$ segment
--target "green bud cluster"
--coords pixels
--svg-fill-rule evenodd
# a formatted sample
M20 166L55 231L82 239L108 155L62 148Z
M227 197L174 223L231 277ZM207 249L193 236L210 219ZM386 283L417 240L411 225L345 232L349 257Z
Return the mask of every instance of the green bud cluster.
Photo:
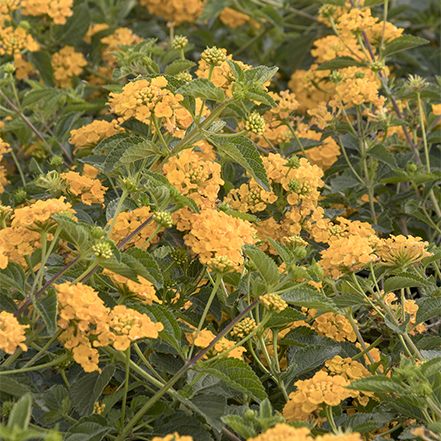
M187 44L188 44L188 40L185 36L179 35L177 36L175 36L171 44L173 49L180 50L184 49Z
M100 239L92 246L92 249L96 257L101 258L108 259L112 257L113 253L112 246L109 240L105 239L104 240Z
M252 133L256 135L262 135L265 131L266 126L265 119L258 113L253 111L245 122L245 128Z
M172 215L168 212L155 212L153 216L153 220L159 225L166 228L171 228L173 225L173 219Z
M201 57L201 59L211 66L217 66L221 64L225 59L225 53L220 49L214 46L210 48L208 48L202 52Z

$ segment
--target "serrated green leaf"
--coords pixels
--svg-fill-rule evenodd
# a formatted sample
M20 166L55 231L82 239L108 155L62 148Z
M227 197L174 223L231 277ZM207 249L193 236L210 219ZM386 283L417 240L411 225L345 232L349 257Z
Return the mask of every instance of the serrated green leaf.
M26 55L31 63L39 73L41 78L47 87L55 87L54 73L51 61L51 57L49 53L42 51L38 51L34 52L30 52Z
M164 328L159 334L160 338L167 342L177 350L180 351L181 347L181 342L182 332L177 321L172 313L160 305L131 304L132 308L149 316L155 322L163 324Z
M271 292L271 287L277 284L279 280L278 268L274 261L261 250L256 247L252 245L244 245L242 248L247 257L251 260L256 267L258 271L265 283L267 288L267 292Z
M253 438L257 436L257 434L253 427L248 426L245 422L243 418L238 415L228 415L221 417L222 422L223 422L230 427L241 436L246 439Z
M26 283L26 276L23 268L19 265L13 262L8 262L8 266L4 269L0 270L0 287L6 288L8 289L12 288L16 289L25 295L26 289L25 290Z
M195 417L179 410L177 410L173 415L167 418L166 422L157 419L157 426L155 426L155 432L163 436L171 433L178 432L180 436L192 436L193 439L200 441L212 441L212 437L201 422Z
M260 155L256 147L250 139L242 135L231 139L227 138L214 136L210 137L210 141L214 143L217 147L236 162L244 167L254 178L259 185L267 191L271 191L271 187Z
M377 145L372 148L368 150L368 155L373 157L385 163L391 167L393 169L397 168L398 167L397 163L393 154L382 145Z
M162 274L156 261L148 252L135 247L127 249L124 256L130 256L140 263L144 268L150 275L150 277L145 277L154 284L159 288L163 286L163 279Z
M267 328L271 328L285 326L288 324L291 324L296 321L308 319L305 315L298 311L292 308L286 308L282 312L272 314L269 320L266 325Z
M403 392L403 389L400 385L396 383L390 378L383 376L375 375L377 376L373 376L360 379L353 381L347 388L355 390L372 392L381 393L387 393L385 392L394 393L400 396Z
M102 371L101 373L97 372L88 373L78 378L71 386L69 393L72 404L80 416L87 416L92 414L94 408L94 404L99 398L107 385L115 373L115 365L107 365Z
M349 188L353 188L359 186L360 184L358 180L350 176L338 176L331 180L331 189L333 193L337 193L341 191L343 191Z
M23 431L27 429L30 421L31 415L32 401L32 395L29 393L24 394L13 407L9 416L8 423L7 427L11 429L18 429Z
M227 215L228 215L234 218L238 218L246 221L253 222L259 222L259 219L255 216L251 214L238 211L232 209L228 209L224 211Z
M132 117L127 120L119 124L120 126L121 127L127 130L135 133L139 135L144 137L148 137L150 134L150 130L149 126L145 123L140 121L133 117Z
M144 140L137 144L130 147L124 152L119 160L119 164L129 164L138 160L146 159L146 158L157 155L161 155L159 148L156 144L148 140Z
M436 374L441 372L441 356L438 356L438 357L430 359L431 360L426 361L418 367L420 368L422 373L427 379L432 376Z
M48 335L52 335L56 332L57 328L58 299L57 294L55 289L51 287L46 292L44 295L35 300L34 306L39 313L42 317L46 325Z
M44 419L47 424L51 424L62 418L67 415L71 407L71 402L68 391L64 386L58 384L53 386L49 389L44 392L41 397L43 399L45 406L50 410L45 412Z
M259 402L267 397L265 390L261 382L250 366L241 360L233 358L225 358L217 360L213 363L207 362L200 364L197 368L198 371L212 375L221 380L230 387L241 392L251 396Z
M312 287L306 286L301 286L280 295L287 303L302 307L317 309L318 311L339 313L339 312L333 301L329 299L324 295L317 290Z
M197 98L197 97L215 101L222 102L226 99L222 90L217 88L212 82L207 79L203 78L197 78L183 85L176 90L174 94L188 95Z
M88 247L89 237L89 233L87 229L68 216L64 215L53 215L52 218L62 227L65 234L61 234L62 238L70 242L76 246L78 250L83 251Z
M391 292L402 288L419 287L424 286L426 281L420 277L410 274L406 273L406 275L395 276L387 279L384 283L384 288L385 292Z
M364 298L358 294L354 293L346 293L348 294L344 294L334 297L332 299L336 306L341 309L348 307L360 305L366 305L366 302Z
M6 381L0 381L0 392L2 392L11 395L15 397L20 397L26 394L26 393L30 393L32 392L28 386L9 377Z
M399 52L407 50L411 48L427 44L430 42L428 40L410 35L405 35L395 39L389 43L383 53L383 56L386 57Z
M68 45L73 45L81 40L86 34L89 28L90 18L89 7L85 2L73 7L73 14L69 17L64 25L55 26L55 32L54 34L56 43Z
M340 346L335 345L333 346L319 346L299 348L294 354L290 362L296 364L297 366L292 374L292 379L315 368L321 365L326 361L334 357L339 354L341 350Z
M336 70L353 66L360 67L364 67L366 63L361 63L358 61L348 56L343 56L345 57L340 57L333 59L333 60L322 63L319 67L316 68L316 70Z
M250 100L266 104L272 107L276 107L277 105L275 101L269 94L265 92L249 91L245 91L244 99Z
M276 251L286 264L287 265L289 265L294 259L294 255L292 251L285 245L272 239L273 238L266 237L266 238Z
M69 428L62 441L101 441L105 436L112 428L107 425L106 419L102 416L97 414L94 414L89 416L81 418L78 422Z
M165 74L174 75L175 75L186 70L191 68L196 65L193 61L189 60L175 60L165 68Z
M434 297L432 298L426 298L418 299L417 302L419 308L416 314L415 326L419 324L427 321L433 317L440 316L441 314L441 297Z
M225 396L217 395L210 393L209 395L201 394L196 395L190 400L193 405L198 409L200 414L204 416L208 424L219 432L222 430L223 425L221 421L221 417L225 414L227 401Z
M236 81L236 82L243 81L245 77L244 76L244 72L241 66L237 63L231 60L226 59L226 61L229 66L234 77Z
M277 72L280 69L276 66L271 67L265 66L259 66L245 71L244 70L245 80L246 83L251 83L257 81L263 84L270 80Z

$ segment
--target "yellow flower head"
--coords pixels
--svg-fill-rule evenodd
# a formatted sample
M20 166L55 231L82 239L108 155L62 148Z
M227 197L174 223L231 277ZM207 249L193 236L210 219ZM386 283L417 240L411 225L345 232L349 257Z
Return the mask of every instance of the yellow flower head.
M200 263L207 264L213 256L227 256L237 269L243 264L242 252L241 247L246 244L253 244L257 240L253 238L256 232L249 222L236 218L231 217L220 211L206 209L208 210L202 210L200 214L192 214L190 220L191 224L191 228L189 232L184 238L186 245L189 246L192 252L199 255Z
M135 45L141 42L143 40L131 31L133 30L122 27L124 28L119 28L112 34L108 36L101 39L101 43L106 46L102 53L103 60L107 62L110 67L116 67L117 63L117 60L115 56L110 53L113 52L121 52L121 50L117 47L122 46L128 46Z
M71 131L71 137L69 141L75 148L74 153L83 148L92 147L99 143L103 139L111 136L124 130L118 126L117 121L94 120L92 123Z
M263 433L253 438L249 438L249 441L313 441L313 439L310 435L310 430L306 427L296 428L284 423L278 423L273 427L267 430Z
M422 259L433 255L434 254L427 251L428 242L423 242L422 238L410 236L406 237L402 235L395 236L391 235L389 239L380 239L376 248L376 254L381 258L383 265L402 267L407 267L419 263Z
M193 438L190 436L182 436L180 435L176 432L172 433L174 434L169 434L164 437L155 437L151 440L154 441L193 441Z
M184 1L164 0L140 0L141 5L148 9L149 13L163 18L168 21L172 21L175 26L178 26L185 22L194 22L201 14L204 8L205 0L188 0Z
M74 46L66 46L52 55L52 64L54 71L54 77L57 87L66 88L72 86L72 79L73 75L79 76L83 72L83 68L87 65L87 61L81 53L75 51Z
M267 310L274 312L281 312L286 309L289 305L277 294L269 293L260 297L260 301L261 301Z
M257 325L254 319L247 317L246 317L233 328L230 333L232 337L236 337L240 339L243 339L255 329L256 329Z
M54 23L62 25L66 23L66 19L72 15L73 0L22 0L20 6L23 7L22 14L34 16L47 15L52 18Z
M165 78L160 76L149 80L143 79L136 81L132 81L125 85L121 93L110 93L110 99L109 103L111 110L121 117L120 120L124 121L132 117L144 122L153 116L156 118L166 118L171 119L174 115L174 111L178 106L178 102L184 99L180 94L175 95L166 88L168 82Z
M60 176L64 181L67 186L67 191L75 197L80 196L81 198L81 202L89 206L93 203L99 203L103 204L105 192L107 188L102 186L99 180L90 179L75 172L70 171L62 174Z
M26 339L25 334L25 329L29 327L29 325L21 325L18 321L14 316L14 315L3 310L0 314L0 349L8 354L13 354L19 346L23 351L27 351L27 347L24 343Z
M304 421L308 420L311 414L317 410L321 410L323 405L335 406L339 405L342 401L351 396L352 392L344 387L351 383L340 375L330 376L325 372L319 370L311 379L305 380L300 380L295 383L297 389L289 395L289 400L283 410L283 415L288 422L295 421Z
M316 318L313 325L319 335L330 338L336 341L342 341L346 340L354 342L356 341L356 336L354 331L348 319L341 315L334 313L330 312L321 315Z
M2 26L0 28L0 55L14 55L20 53L24 48L32 52L38 51L40 48L39 44L35 41L31 35L26 32L26 30L21 27L14 28L11 26L6 27Z

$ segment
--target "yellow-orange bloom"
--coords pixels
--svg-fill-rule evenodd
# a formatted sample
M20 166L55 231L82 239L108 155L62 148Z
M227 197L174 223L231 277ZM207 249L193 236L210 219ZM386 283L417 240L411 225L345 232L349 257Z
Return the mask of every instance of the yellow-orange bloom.
M25 329L30 327L27 325L21 325L13 314L5 311L0 312L0 349L8 354L13 354L19 346L23 351L27 351L27 346L23 343L26 339L25 334Z
M253 438L249 438L248 441L313 441L313 439L310 435L310 430L306 427L296 428L284 423L278 423L273 427L267 430L263 433Z

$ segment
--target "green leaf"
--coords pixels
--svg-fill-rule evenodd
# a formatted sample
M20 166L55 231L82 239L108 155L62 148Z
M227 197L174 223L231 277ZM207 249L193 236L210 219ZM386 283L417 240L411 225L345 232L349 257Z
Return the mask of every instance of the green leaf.
M44 420L46 424L51 424L62 418L67 415L71 407L71 401L68 392L64 386L58 384L53 386L42 394L42 398L46 407L50 410L49 411L45 411Z
M317 0L321 3L333 5L338 6L345 7L345 0Z
M353 189L355 187L359 186L360 184L358 180L350 176L338 176L331 180L331 189L333 193L337 193L341 191L343 191L349 188Z
M274 248L282 259L288 266L294 259L294 255L290 249L285 245L272 239L273 238L265 237Z
M11 395L15 397L21 397L27 393L28 393L32 392L28 386L9 377L6 381L0 381L0 392L2 392Z
M125 129L132 132L136 133L136 134L144 137L148 137L150 134L150 130L149 125L145 124L145 123L140 121L133 117L131 117L131 118L127 120L120 124L119 125Z
M197 366L197 371L209 374L221 380L230 387L254 398L259 402L267 397L265 390L260 380L248 364L247 364L241 360L233 358L222 358L213 363L205 362Z
M422 374L428 379L432 376L436 374L441 372L441 356L436 357L424 362L420 367Z
M373 376L360 379L353 381L347 388L355 390L372 392L381 393L387 393L385 392L393 393L399 395L403 394L403 389L400 385L396 383L390 378L383 376L375 375L377 376Z
M162 274L156 261L148 252L138 248L134 247L127 250L124 255L129 256L133 258L144 267L144 269L148 272L150 276L146 277L141 274L138 274L146 278L159 288L163 286L163 279Z
M168 65L165 70L165 74L174 75L175 75L186 70L191 68L196 65L193 61L189 60L175 60L175 61Z
M64 25L60 26L55 26L55 37L56 43L67 45L74 45L82 39L86 34L89 28L90 20L89 8L87 3L81 3L73 8L73 15L69 17Z
M266 255L263 251L252 245L244 245L242 248L247 257L253 262L266 285L268 293L271 291L271 287L277 284L279 280L279 275L277 266L273 259Z
M198 409L200 414L204 416L208 424L219 432L222 430L223 425L221 421L222 416L225 415L227 402L225 396L217 395L210 393L209 395L199 394L191 398L191 403Z
M334 357L340 353L341 347L336 345L334 346L323 346L319 346L299 348L293 355L292 359L290 360L290 364L296 364L297 366L292 374L292 378L298 377L301 374L309 372L313 369L321 365L326 361Z
M89 239L89 233L87 229L68 216L64 215L53 215L52 218L63 228L63 232L61 233L61 237L76 246L78 250L83 251L88 247Z
M404 51L417 46L428 44L430 42L427 40L422 38L409 35L405 35L395 39L390 43L386 47L383 53L383 56L386 57L399 52Z
M159 332L159 337L171 345L179 352L181 348L181 342L182 332L174 315L164 307L160 305L131 304L130 306L137 311L146 314L156 323L160 323L164 326L163 330Z
M230 427L237 433L244 438L247 439L253 438L257 436L257 434L253 427L248 426L245 422L243 418L238 415L226 415L221 418L222 422L223 422Z
M324 295L317 290L312 287L308 286L301 286L280 295L287 303L296 305L296 306L316 309L320 311L327 312L332 312L339 313L339 312L333 301L329 299Z
M54 73L51 61L51 57L48 52L40 51L34 52L28 52L27 56L32 65L39 71L41 78L47 87L55 87Z
M271 191L271 187L263 164L261 156L252 141L248 138L242 135L234 138L227 138L214 136L210 137L210 141L214 143L217 147L239 164L245 168L254 178L259 185L267 191Z
M72 404L80 416L87 416L92 414L94 408L94 404L99 398L107 385L115 373L115 365L107 365L102 371L101 373L97 372L88 373L78 378L72 385L69 391Z
M222 90L217 88L212 82L207 79L203 78L197 78L183 85L176 90L174 94L188 95L190 96L202 98L219 102L223 102L225 98L224 94Z
M156 419L155 432L163 437L171 433L178 432L180 436L192 436L193 440L204 441L213 441L212 437L202 423L197 418L177 409L172 416L166 418L164 423L164 419Z
M397 168L398 166L394 156L382 145L377 145L368 150L368 155L373 157L385 163L390 167L393 169Z
M46 325L48 335L52 335L56 332L57 328L57 323L58 301L57 294L54 288L52 286L43 296L34 301L34 306L39 313L42 317Z
M237 63L231 60L226 59L226 61L229 66L234 77L236 81L236 82L243 81L245 77L244 76L244 72L241 66Z
M405 273L405 274L388 278L384 284L384 292L391 292L402 288L419 287L424 286L426 283L425 279L409 273Z
M63 439L63 441L101 441L105 436L111 429L107 424L106 420L103 416L96 414L95 414L82 418L68 430Z
M417 305L418 303L419 308L416 315L416 319L415 326L421 323L425 322L434 317L441 315L441 297L435 297L431 298L424 298L417 300Z
M23 431L27 429L30 421L31 416L32 400L32 395L29 393L25 393L13 407L9 416L8 423L7 427L11 429L15 429L14 428L23 430Z
M271 67L265 66L260 66L244 71L245 79L245 83L251 83L257 81L263 84L270 80L277 72L280 69L276 66Z
M296 321L308 319L305 315L298 311L292 308L286 308L282 312L272 314L269 320L266 325L267 328L271 328L284 326L288 324L291 324Z
M272 107L276 107L277 105L275 101L269 94L265 92L251 91L245 91L244 99L250 100L266 104Z
M9 289L12 288L16 289L25 295L26 291L25 287L26 285L26 276L22 267L14 262L9 262L7 268L0 270L0 287Z
M119 164L129 164L139 160L145 159L149 157L157 155L162 155L157 145L150 141L146 140L139 143L128 148L122 155L119 160Z
M361 63L358 61L348 56L343 56L345 57L339 57L327 62L322 63L316 70L336 70L353 66L360 67L364 67L366 63Z
M336 306L341 309L348 307L360 305L364 305L366 306L367 304L365 300L361 295L354 293L346 293L348 294L344 294L334 297L332 299Z

